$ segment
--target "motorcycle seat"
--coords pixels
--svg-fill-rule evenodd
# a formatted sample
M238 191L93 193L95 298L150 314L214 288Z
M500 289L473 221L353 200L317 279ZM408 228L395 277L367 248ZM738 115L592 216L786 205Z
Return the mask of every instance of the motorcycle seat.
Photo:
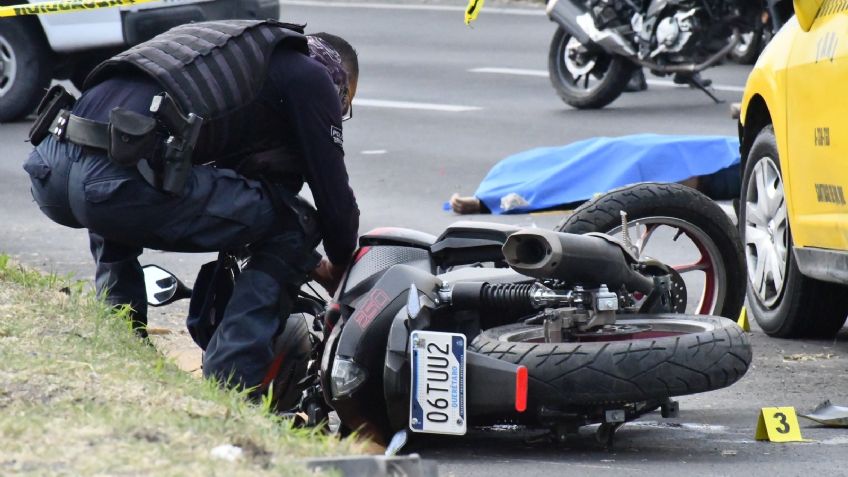
M512 225L486 222L459 221L449 226L430 248L431 255L436 263L443 267L478 262L503 262L502 246L508 237L521 229Z

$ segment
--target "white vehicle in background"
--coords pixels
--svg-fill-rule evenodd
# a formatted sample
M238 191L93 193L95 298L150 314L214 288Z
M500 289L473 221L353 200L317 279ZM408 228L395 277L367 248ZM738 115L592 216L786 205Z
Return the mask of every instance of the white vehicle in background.
M178 25L198 21L240 18L247 19L279 18L280 10L279 0L163 0L129 7L103 9L72 13L4 18L0 19L0 123L21 119L32 112L52 79L68 79L77 87L81 86L87 74L99 63L116 53ZM22 4L26 0L0 0L0 6Z

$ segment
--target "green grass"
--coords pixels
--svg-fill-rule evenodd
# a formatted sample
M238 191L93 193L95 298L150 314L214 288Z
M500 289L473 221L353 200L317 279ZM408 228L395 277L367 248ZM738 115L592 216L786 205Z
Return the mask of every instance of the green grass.
M250 404L240 392L223 390L213 382L190 377L150 346L135 338L121 311L113 311L94 298L79 281L24 269L0 254L0 475L223 475L312 475L295 462L306 457L356 453L361 450L355 442L338 440L316 432L290 428L289 423L270 412L268 403ZM212 458L210 450L225 443L243 448L243 458L233 462Z

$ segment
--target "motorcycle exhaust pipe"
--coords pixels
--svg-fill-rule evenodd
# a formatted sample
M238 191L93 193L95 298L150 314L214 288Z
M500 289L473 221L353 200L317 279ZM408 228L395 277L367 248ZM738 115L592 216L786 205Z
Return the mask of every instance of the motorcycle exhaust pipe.
M629 57L636 57L636 52L627 40L617 32L610 30L598 30L591 15L581 0L550 0L547 5L546 12L550 19L558 24L580 42L585 47L596 45L609 53Z
M577 21L578 17L588 13L585 6L580 2L572 0L549 0L546 9L546 13L551 20L573 35L582 45L587 46L593 43L588 34L583 29Z
M712 66L722 60L731 52L733 48L737 46L741 38L738 29L734 29L733 34L729 43L715 54L708 58L704 62L697 64L692 63L677 65L659 65L655 63L645 61L634 58L630 59L640 65L648 68L655 72L664 74L685 73L696 73L704 70Z
M571 234L537 229L525 229L511 235L504 244L502 250L508 264L519 273L536 278L549 279L559 279L571 284L586 284L592 286L605 284L612 289L617 289L623 286L630 291L639 291L648 294L653 288L653 280L638 273L630 267L630 263L621 245L604 236Z

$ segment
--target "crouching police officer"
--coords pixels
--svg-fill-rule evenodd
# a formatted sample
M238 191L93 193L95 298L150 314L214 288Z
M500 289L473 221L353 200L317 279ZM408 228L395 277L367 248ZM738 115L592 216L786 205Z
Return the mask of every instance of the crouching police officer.
M32 180L32 194L43 212L60 225L87 229L96 266L96 290L110 305L130 304L138 333L144 334L147 307L144 278L138 259L144 248L178 252L230 251L249 245L251 259L236 281L219 325L205 345L204 374L249 388L261 384L274 358L272 344L292 306L292 295L310 274L333 294L356 243L359 213L344 163L342 120L350 115L358 77L358 59L352 47L342 39L325 33L305 36L299 26L270 21L233 20L181 25L100 64L87 79L82 96L76 101L59 87L51 90L42 102L30 138L37 147L24 165ZM317 212L295 196L306 181L317 205ZM313 251L323 236L327 260Z

